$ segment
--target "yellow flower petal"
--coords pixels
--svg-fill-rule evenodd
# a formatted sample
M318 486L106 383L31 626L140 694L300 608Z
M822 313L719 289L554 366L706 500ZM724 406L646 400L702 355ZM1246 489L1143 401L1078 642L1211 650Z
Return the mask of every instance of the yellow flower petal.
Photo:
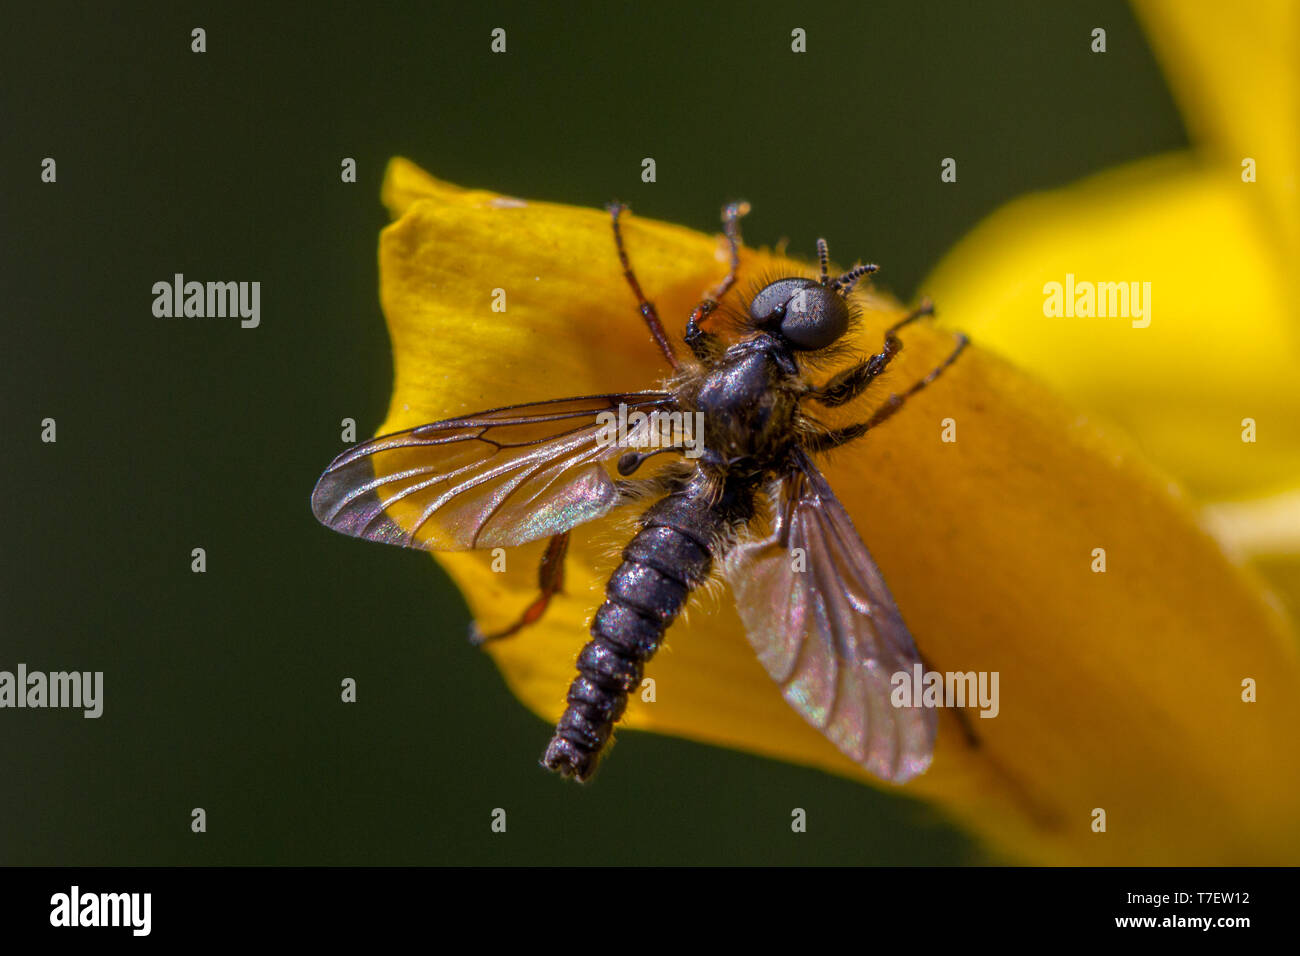
M995 720L973 720L982 742L972 749L944 711L933 768L902 791L931 800L1009 857L1054 862L1202 863L1295 862L1300 858L1300 740L1300 669L1292 636L1251 579L1198 529L1186 504L1123 446L983 349L975 348L885 427L831 459L825 472L875 555L924 654L937 669L999 671L1002 711ZM444 186L395 160L384 195L399 218L381 238L382 299L395 350L396 386L384 432L504 403L653 386L665 368L636 314L614 259L607 217L598 211L519 201ZM633 701L624 724L778 757L876 783L792 711L754 658L725 592L698 600L647 671L657 682L656 703ZM567 589L539 625L491 650L513 692L547 720L558 717L590 614L630 528L627 516L577 529L567 567ZM641 279L675 332L698 294L724 271L718 239L633 217L625 224L628 247ZM512 551L506 573L494 574L485 553L438 555L484 628L510 621L533 596L541 543ZM914 382L948 353L952 338L941 330L918 328L874 398ZM871 298L857 348L872 351L897 305ZM768 254L747 251L743 268L750 274L776 263ZM635 757L635 737L628 736L604 773ZM1259 681L1259 703L1239 701L1244 678ZM957 442L939 441L944 418L956 420ZM1108 832L1092 832L1093 808L1106 809ZM1107 573L1090 571L1095 548L1106 548ZM507 312L490 311L494 288L507 292Z
M1260 494L1294 486L1300 474L1300 334L1292 285L1276 266L1275 249L1241 192L1249 187L1206 170L1188 156L1166 156L1098 175L1071 187L1017 199L990 216L956 246L921 287L940 304L942 316L1083 407L1123 426L1148 458L1164 467L1204 500ZM1150 282L1150 325L1137 329L1130 318L1048 317L1044 313L1046 283L1065 283L1068 274L1077 282ZM1245 418L1255 421L1257 442L1242 442Z
M1300 317L1294 294L1300 227L1296 174L1300 153L1300 7L1287 0L1240 6L1180 0L1141 0L1136 6L1200 148L1195 154L1155 158L1090 178L1066 189L1019 199L987 218L946 257L923 287L942 304L946 317L1083 407L1123 426L1148 457L1176 475L1202 500L1269 496L1300 484ZM1042 314L1045 282L1064 282L1068 273L1080 281L1151 282L1152 326L1136 330L1121 319L1048 318ZM1242 182L1240 162L1247 155L1258 163L1258 183ZM1241 442L1245 418L1257 423L1257 442Z
M1257 189L1267 202L1266 218L1274 249L1292 263L1300 252L1300 87L1300 5L1291 0L1256 0L1248 4L1227 4L1210 0L1141 0L1134 5L1188 125L1216 175L1239 183L1243 158L1256 160Z

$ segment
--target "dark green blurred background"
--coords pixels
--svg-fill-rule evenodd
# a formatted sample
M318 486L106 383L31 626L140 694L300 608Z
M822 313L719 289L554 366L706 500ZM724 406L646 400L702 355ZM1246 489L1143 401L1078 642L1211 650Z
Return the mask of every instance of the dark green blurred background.
M5 492L0 668L104 670L105 716L53 710L0 710L0 863L935 863L988 859L925 806L821 773L630 731L594 787L567 785L536 766L549 730L508 693L488 658L467 646L465 604L427 556L352 542L316 526L306 500L319 471L339 449L339 419L351 415L368 434L384 416L392 367L377 298L378 189L386 159L402 153L445 180L535 198L596 206L618 196L642 214L714 231L721 202L743 195L755 205L745 233L757 245L785 238L803 255L825 234L840 258L882 262L882 283L906 298L948 247L985 214L1013 196L1185 143L1185 134L1132 13L1122 3L891 3L590 6L558 10L523 4L340 6L337 10L25 5L6 14L1 51ZM155 319L151 284L179 272L200 280L261 280L261 328L242 331L235 320ZM339 703L342 677L358 679L360 703ZM359 183L339 183L343 156L358 159ZM940 183L939 161L958 158L958 184ZM808 809L808 833L790 833L790 808ZM190 548L207 548L208 573L190 573ZM207 808L208 833L190 833L190 808ZM1094 26L1107 28L1109 53L1088 52ZM508 30L508 54L489 53L489 32ZM490 833L492 808L507 808L509 833ZM39 182L44 156L58 160L57 185ZM658 183L639 181L643 156L657 158ZM790 30L808 30L808 53L790 53ZM208 53L190 53L192 27L207 29ZM44 417L57 418L58 444L39 442Z

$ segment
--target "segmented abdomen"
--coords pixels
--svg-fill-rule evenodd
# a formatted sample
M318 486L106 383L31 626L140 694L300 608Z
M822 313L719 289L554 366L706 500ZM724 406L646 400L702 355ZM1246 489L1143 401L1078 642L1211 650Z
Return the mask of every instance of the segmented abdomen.
M659 648L664 634L684 605L692 589L707 579L712 561L711 550L725 520L702 496L681 490L661 500L646 511L641 520L641 528L623 552L622 561L606 586L606 599L596 613L590 629L592 636L577 658L578 675L567 692L568 707L560 719L542 762L546 767L582 781L590 777L627 703L628 695L640 685L644 665Z

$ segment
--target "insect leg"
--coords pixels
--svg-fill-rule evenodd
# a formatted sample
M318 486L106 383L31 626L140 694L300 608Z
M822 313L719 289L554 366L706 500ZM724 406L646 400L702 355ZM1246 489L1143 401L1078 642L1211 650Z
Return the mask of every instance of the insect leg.
M820 388L809 393L813 399L829 407L836 407L847 403L862 393L870 382L886 368L902 348L903 344L897 333L905 326L920 319L933 315L934 305L927 299L922 301L921 305L886 330L884 346L880 352L838 373Z
M653 338L671 367L676 370L680 363L653 304L647 300L633 271L625 248L619 223L619 217L626 207L619 203L611 203L607 208L610 213L617 253L625 278L637 299L640 313L646 323Z
M743 201L729 204L723 210L722 219L730 253L729 271L720 283L707 293L688 318L685 340L697 359L704 361L716 354L719 350L716 336L699 328L700 323L718 308L719 302L734 286L739 271L739 249L741 242L739 220L751 210L749 204Z
M933 382L950 366L954 363L970 342L964 334L956 333L957 345L951 354L925 377L903 392L892 395L879 407L867 421L833 429L825 429L814 435L805 445L806 450L813 452L825 451L855 439L892 417L907 400Z
M537 622L545 612L553 595L562 589L564 577L564 559L569 545L569 532L565 531L549 539L539 567L539 584L541 593L513 624L500 631L485 634L473 623L470 629L470 643L477 646L512 636L524 628Z

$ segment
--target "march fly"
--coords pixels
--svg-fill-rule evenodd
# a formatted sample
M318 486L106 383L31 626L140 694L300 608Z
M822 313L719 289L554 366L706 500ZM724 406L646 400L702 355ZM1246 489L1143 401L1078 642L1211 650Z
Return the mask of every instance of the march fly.
M538 596L511 627L477 640L504 639L538 620L561 585L570 530L626 504L644 509L590 623L590 639L579 654L565 709L541 761L545 767L583 782L592 775L632 692L692 591L719 569L728 583L751 645L790 705L854 761L883 780L901 783L923 772L931 761L937 725L933 708L891 706L891 676L910 672L921 657L878 568L815 462L816 455L857 439L889 418L956 360L968 341L959 334L952 354L926 377L884 401L865 420L837 428L821 424L808 406L840 407L860 396L901 350L900 330L933 312L926 302L886 330L881 350L814 384L807 371L839 349L857 320L853 286L878 268L865 264L832 276L825 240L818 240L819 275L777 276L758 282L741 307L723 305L739 273L740 221L748 205L732 203L722 214L731 263L726 277L699 302L687 319L681 357L634 274L620 231L621 205L610 206L616 253L644 321L673 372L659 390L565 398L489 410L376 438L339 455L320 477L312 496L313 512L323 525L352 536L429 551L502 548L546 538Z

